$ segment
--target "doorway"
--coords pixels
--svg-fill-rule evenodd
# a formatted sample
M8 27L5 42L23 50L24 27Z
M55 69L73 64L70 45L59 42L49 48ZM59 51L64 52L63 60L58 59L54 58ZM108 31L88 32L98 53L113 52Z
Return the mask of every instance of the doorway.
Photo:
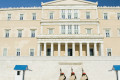
M90 56L94 56L94 52L93 48L90 48Z
M68 56L72 56L72 49L68 49Z
M51 56L51 49L49 47L47 50L47 56Z

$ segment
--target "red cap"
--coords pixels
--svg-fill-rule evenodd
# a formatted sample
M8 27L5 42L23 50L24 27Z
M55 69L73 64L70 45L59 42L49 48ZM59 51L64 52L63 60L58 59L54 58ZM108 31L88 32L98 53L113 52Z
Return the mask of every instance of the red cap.
M63 75L65 73L60 73Z
M85 75L87 74L85 73L81 73Z
M76 73L72 72L73 75Z

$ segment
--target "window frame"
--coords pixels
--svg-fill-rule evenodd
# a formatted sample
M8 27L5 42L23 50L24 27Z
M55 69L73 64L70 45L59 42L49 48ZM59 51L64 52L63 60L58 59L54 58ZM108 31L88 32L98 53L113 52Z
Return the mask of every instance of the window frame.
M79 25L74 25L74 34L77 34L75 33L79 34ZM76 27L76 28L75 29L75 27Z
M86 33L87 35L91 35L92 33L92 28L86 28ZM88 31L89 29L91 33L88 33Z
M8 52L8 49L7 48L3 48L3 56L7 56ZM4 55L4 49L6 49L6 55Z
M10 29L5 29L5 36L3 37L8 38L10 37ZM9 32L6 32L7 31Z
M31 38L35 38L36 36L36 29L30 29L30 36ZM32 36L32 31L34 31L34 36Z
M54 29L53 28L49 28L48 30L48 34L54 34ZM50 33L50 30L52 30L52 33Z
M103 18L104 20L108 20L109 19L108 14L109 13L103 13ZM107 14L107 18L106 19L105 14Z
M21 55L21 49L20 48L16 48L16 56L22 56ZM17 51L18 52L17 50L19 49L19 55L18 55Z
M105 29L105 35L106 38L110 38L111 37L111 33L110 29L107 29ZM106 31L108 30L109 32L109 36L106 35L107 34Z
M49 14L49 19L54 19L54 14L55 13L51 12ZM51 14L52 14L52 15L51 16Z
M23 37L22 33L22 29L18 29L18 35L17 36L18 38L22 38ZM19 36L19 31L21 31L21 36Z
M112 48L107 48L106 47L107 56L109 56L108 51L108 49L110 49L111 53L111 57L112 55Z
M20 14L20 20L24 20L24 14Z
M29 56L35 56L35 48L30 48L29 51ZM31 55L31 49L33 49L33 55Z
M86 12L86 19L91 19L91 13L90 12ZM89 15L87 13L89 13ZM88 16L89 16L89 17Z
M61 34L66 34L66 25L62 25L61 26ZM64 30L63 31L63 26L64 26Z
M32 13L32 20L36 20L36 13Z
M11 14L8 14L7 20L11 20Z
M65 13L66 11L67 10L63 9L61 11L61 19L65 19L66 17ZM64 16L64 17L63 18L63 16Z

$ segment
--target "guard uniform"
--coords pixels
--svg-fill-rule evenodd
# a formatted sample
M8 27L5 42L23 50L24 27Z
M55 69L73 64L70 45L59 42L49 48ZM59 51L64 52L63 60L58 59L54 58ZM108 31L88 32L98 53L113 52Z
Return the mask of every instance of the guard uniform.
M67 77L63 74L65 73L61 73L59 79L60 80L65 80L66 78Z
M76 80L76 77L74 72L72 72L70 78L70 80Z
M86 74L87 73L83 73L81 79L79 80L88 80L88 78Z

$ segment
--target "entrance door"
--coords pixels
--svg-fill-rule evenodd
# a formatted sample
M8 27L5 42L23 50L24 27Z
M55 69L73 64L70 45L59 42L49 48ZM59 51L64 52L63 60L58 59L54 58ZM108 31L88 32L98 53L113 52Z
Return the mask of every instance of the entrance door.
M94 56L94 52L92 48L90 50L90 56Z
M49 47L47 50L47 56L51 56L51 49Z
M68 56L72 56L72 49L68 49Z

